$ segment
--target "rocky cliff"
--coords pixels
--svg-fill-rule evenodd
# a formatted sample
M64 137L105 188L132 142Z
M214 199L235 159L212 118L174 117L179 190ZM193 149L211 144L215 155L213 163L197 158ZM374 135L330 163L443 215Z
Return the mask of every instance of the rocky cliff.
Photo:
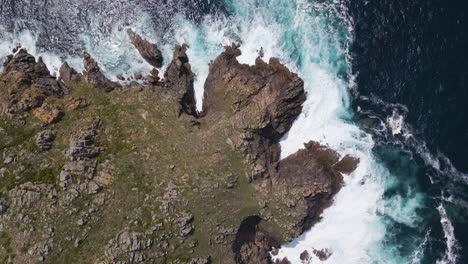
M206 83L202 113L196 111L193 84L194 77L186 51L187 45L177 46L162 80L156 68L139 83L124 84L111 81L104 75L90 53L84 52L84 73L79 73L65 63L61 68L59 79L51 76L45 64L22 48L7 58L0 79L0 100L2 107L0 122L0 257L4 262L20 263L272 263L270 252L297 236L319 221L321 212L332 203L333 195L341 189L343 175L353 172L359 160L348 156L342 157L334 151L315 142L306 143L302 150L280 161L279 139L286 134L301 111L306 96L301 78L290 71L275 58L265 63L260 56L253 66L241 64L235 59L241 54L237 45L229 46L212 62ZM156 46L129 30L130 38L142 57L155 67L161 67L163 59Z

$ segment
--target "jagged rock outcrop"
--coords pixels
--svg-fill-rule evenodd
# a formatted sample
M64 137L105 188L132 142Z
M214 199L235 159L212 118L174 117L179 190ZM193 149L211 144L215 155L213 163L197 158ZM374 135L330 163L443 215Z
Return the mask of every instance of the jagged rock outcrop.
M271 167L279 160L280 149L278 143L279 139L289 130L293 122L302 111L302 104L305 100L305 94L302 80L295 74L291 72L275 58L270 59L269 63L266 63L258 56L255 65L251 66L239 63L236 58L242 54L237 45L225 47L225 51L210 65L210 71L205 84L205 89L203 111L205 115L214 115L221 113L230 117L232 126L242 129L246 133L234 135L233 142L247 154L249 159L254 163L259 176L263 176L267 171L271 172L275 170Z
M83 62L85 71L84 70L84 75L87 81L98 89L108 92L112 91L118 88L120 88L120 84L109 80L101 71L99 66L97 62L93 59L89 53L85 51L83 54L84 58Z
M59 80L63 82L67 87L71 87L75 84L80 82L83 78L82 74L77 72L76 70L69 66L67 62L64 62L61 66L59 70Z
M163 57L161 52L158 48L156 44L150 42L143 38L131 29L128 29L127 32L132 44L133 44L138 51L141 56L151 65L157 68L161 67L163 63Z
M47 97L52 97L61 98L69 92L68 88L51 75L40 56L36 62L35 57L30 54L24 49L20 49L15 55L9 55L4 64L4 68L0 77L0 81L7 84L7 89L0 92L0 97L2 108L2 112L9 114L13 114L17 112L30 110L34 108L40 107Z
M179 115L183 113L197 117L196 104L195 100L193 83L194 81L194 73L192 72L188 57L186 53L188 46L184 44L183 46L177 45L173 54L173 58L164 75L166 81L165 85L165 89L174 96L177 101L177 111Z
M320 219L320 215L324 209L331 205L333 197L342 188L343 177L340 170L344 163L350 163L348 166L355 168L360 160L356 159L349 161L349 156L346 156L340 160L340 155L336 152L316 142L310 142L305 144L305 148L282 160L278 164L278 173L272 177L271 191L280 196L285 205L290 208L290 211L295 220L294 232L294 236L298 236L308 229Z
M38 146L41 151L45 151L51 149L54 141L56 137L56 132L51 130L45 130L38 133L35 140L36 145Z
M272 263L269 251L271 251L273 247L278 247L280 246L275 240L270 237L259 228L259 225L262 220L259 216L249 216L242 221L236 234L235 240L232 246L232 249L235 255L235 261L239 264L268 264Z

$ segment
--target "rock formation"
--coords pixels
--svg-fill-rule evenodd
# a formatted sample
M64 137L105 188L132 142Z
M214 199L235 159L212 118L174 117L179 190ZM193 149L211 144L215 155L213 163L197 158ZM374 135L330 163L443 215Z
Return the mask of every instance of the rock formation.
M232 125L244 132L233 137L234 144L245 153L256 169L254 178L264 176L275 172L274 168L280 156L279 140L290 128L293 122L302 111L302 104L305 100L305 94L302 81L296 74L292 73L276 59L272 58L268 64L258 57L254 66L240 64L236 58L241 54L237 45L225 47L225 51L210 65L210 71L205 84L203 111L205 115L216 115L220 113L229 117Z
M84 75L89 83L98 89L108 92L112 91L115 89L121 87L118 83L110 81L106 77L101 71L99 67L97 62L93 59L89 53L85 51L83 54L84 58Z
M232 132L228 141L237 149L242 151L252 165L251 180L256 181L258 190L265 195L261 199L268 201L275 201L273 197L280 197L279 202L289 209L292 227L288 232L291 237L298 236L320 219L321 212L331 204L333 196L342 186L342 173L351 173L356 167L358 160L348 156L340 160L339 154L332 150L315 142L306 143L306 148L280 161L280 150L279 141L284 134L288 132L293 122L301 112L305 96L302 80L273 58L266 64L259 55L254 66L240 64L235 58L241 54L237 46L226 47L224 52L210 65L210 72L205 85L203 112L207 119L218 119L220 115L228 118ZM250 232L252 237L232 249L237 253L238 263L270 263L269 252L273 240L269 238L261 245L255 242L258 232L265 238L273 234L258 231ZM246 232L241 225L238 232L239 237Z
M143 58L151 65L157 68L161 67L163 63L163 58L161 52L158 48L157 45L150 42L143 38L131 29L128 29L127 32L132 44L133 44Z
M52 76L41 58L36 61L35 57L31 55L24 49L20 49L15 55L9 55L4 63L4 68L3 72L0 76L0 81L8 85L8 89L1 91L0 97L2 108L2 112L12 114L22 111L26 111L41 106L45 99L49 97L60 98L67 94L69 90Z
M177 101L177 111L179 115L183 113L197 117L196 104L195 100L193 83L194 81L194 74L191 70L191 66L189 62L189 59L186 53L188 46L184 44L183 46L178 45L176 46L173 54L173 58L164 75L166 81L165 86L168 92L172 94Z
M63 82L66 86L71 87L81 81L83 77L84 76L76 71L76 70L69 66L67 62L64 62L61 66L59 70L59 80Z

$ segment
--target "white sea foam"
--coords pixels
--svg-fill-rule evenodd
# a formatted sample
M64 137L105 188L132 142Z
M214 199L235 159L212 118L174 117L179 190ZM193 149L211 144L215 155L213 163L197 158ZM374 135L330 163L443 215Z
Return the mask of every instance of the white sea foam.
M430 238L431 230L429 229L426 233L423 240L422 241L419 245L417 249L413 254L413 256L411 260L411 264L419 264L423 258L424 254L424 251L430 240Z
M390 127L393 136L394 134L394 136L400 134L401 134L403 128L404 120L404 116L400 114L395 110L393 110L392 115L387 117L387 123Z
M458 257L457 253L459 249L455 236L454 232L454 228L448 217L444 207L441 203L437 208L440 214L442 220L440 220L446 241L446 246L447 246L444 257L440 259L435 263L439 264L456 264Z

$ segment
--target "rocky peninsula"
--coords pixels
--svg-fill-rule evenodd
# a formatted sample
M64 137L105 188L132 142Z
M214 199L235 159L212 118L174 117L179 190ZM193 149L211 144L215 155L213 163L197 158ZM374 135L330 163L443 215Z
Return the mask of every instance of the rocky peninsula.
M83 53L84 72L79 73L64 62L58 78L52 76L42 59L30 55L27 50L19 48L6 58L0 80L0 262L11 263L187 263L195 264L216 263L273 263L271 256L280 245L298 236L318 221L323 210L331 204L334 195L340 190L344 177L355 169L359 160L349 156L344 156L316 142L308 142L296 153L280 161L280 140L288 131L301 112L306 96L302 79L274 58L267 63L259 56L253 66L238 63L237 57L242 53L237 45L228 46L210 65L205 85L203 111L197 112L193 86L195 75L192 71L186 45L176 46L172 58L163 58L158 47L129 29L129 38L144 60L155 67L148 76L137 75L130 81L116 82L108 79L90 53ZM170 59L163 78L159 78L159 70L166 59ZM324 255L327 249L319 249L316 254ZM286 259L278 263L289 263Z

